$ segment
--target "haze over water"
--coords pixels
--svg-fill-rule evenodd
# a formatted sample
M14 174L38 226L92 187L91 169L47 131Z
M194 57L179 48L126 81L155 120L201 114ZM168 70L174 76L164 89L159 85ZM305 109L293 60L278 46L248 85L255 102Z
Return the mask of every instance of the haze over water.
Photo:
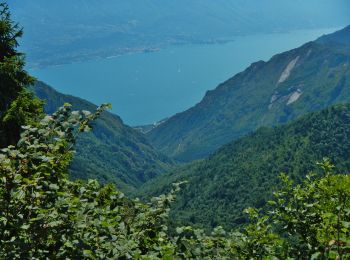
M324 34L330 33L340 28L327 28L314 30L302 30L285 33L266 34L238 37L232 42L221 44L200 44L176 46L171 46L158 52L132 54L106 59L50 67L42 69L30 69L31 74L63 93L78 96L97 104L109 102L114 106L112 112L120 116L125 123L133 126L153 123L189 108L199 102L203 97L206 91L212 89L235 74L243 70L253 62L260 60L268 60L273 55L299 46Z

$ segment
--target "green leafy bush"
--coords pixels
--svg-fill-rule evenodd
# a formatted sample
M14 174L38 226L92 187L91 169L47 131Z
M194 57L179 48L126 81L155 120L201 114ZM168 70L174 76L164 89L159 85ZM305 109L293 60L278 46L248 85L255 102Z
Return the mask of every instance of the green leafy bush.
M227 232L222 227L217 227L209 234L202 230L191 227L175 227L175 233L169 232L168 217L170 205L175 199L181 183L176 184L169 194L154 198L150 204L146 205L136 200L128 199L112 185L101 186L97 181L91 180L86 182L69 180L67 170L73 156L73 149L77 134L90 130L92 122L108 105L100 106L95 113L72 111L70 106L66 104L51 116L45 116L37 126L26 126L16 147L10 146L2 150L0 157L0 257L7 259L41 259L45 258L76 259L104 259L108 258L137 259L244 259L305 258L332 258L349 256L350 192L350 179L348 175L333 175L331 165L327 160L321 164L325 171L324 177L311 175L302 184L294 186L286 175L282 175L284 188L275 193L275 199L270 202L271 208L264 210L265 214L251 208L246 210L251 222L238 230Z
M46 116L37 127L26 126L17 147L11 146L2 150L0 158L0 255L5 258L14 259L43 258L78 258L83 257L90 258L127 257L146 254L153 255L152 250L166 253L167 240L162 238L165 234L165 227L162 220L167 212L166 205L173 195L165 196L157 200L155 207L151 208L136 201L131 201L127 199L111 185L101 186L95 181L83 182L79 181L73 182L68 179L68 167L73 155L73 148L78 132L89 131L91 121L97 117L107 106L100 106L94 115L87 111L70 111L70 106L67 104L51 116Z
M275 200L269 203L274 206L270 214L277 232L288 239L284 239L284 248L288 253L288 255L297 258L314 258L321 257L322 259L329 258L334 259L337 257L350 257L350 175L336 175L332 173L333 166L328 160L324 160L320 165L324 170L324 176L318 177L313 174L307 176L303 183L294 187L292 181L285 175L280 176L285 186L275 194Z

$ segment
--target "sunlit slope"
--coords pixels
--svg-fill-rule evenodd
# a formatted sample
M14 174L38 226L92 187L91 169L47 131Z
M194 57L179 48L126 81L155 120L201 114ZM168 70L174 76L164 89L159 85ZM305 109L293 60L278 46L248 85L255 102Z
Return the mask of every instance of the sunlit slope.
M262 126L271 126L285 123L306 113L324 108L332 104L344 102L350 102L350 41L345 40L350 36L350 26L342 30L314 42L310 42L296 49L274 56L267 62L261 61L254 63L244 71L221 84L216 89L207 92L201 102L184 112L175 115L162 124L150 131L147 135L156 148L170 156L182 161L189 161L207 156L222 145L240 137Z
M337 165L336 172L350 172L350 105L339 105L317 112L306 115L296 121L274 128L264 127L249 135L222 147L209 158L182 166L144 185L139 195L145 198L149 198L154 195L164 193L170 188L172 183L187 180L187 185L180 193L174 206L173 219L184 224L195 223L207 228L219 225L230 227L238 225L246 221L243 210L248 207L263 207L280 183L278 177L281 172L288 174L293 180L301 181L310 170L318 172L316 162L322 161L323 157L328 157Z

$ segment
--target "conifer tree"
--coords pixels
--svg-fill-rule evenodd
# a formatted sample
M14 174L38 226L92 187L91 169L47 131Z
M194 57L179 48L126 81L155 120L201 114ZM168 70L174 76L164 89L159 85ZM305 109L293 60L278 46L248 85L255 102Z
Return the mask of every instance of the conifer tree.
M26 89L31 85L36 81L24 69L25 64L24 55L17 50L18 46L18 39L22 37L23 31L18 24L12 21L8 5L5 3L0 3L0 147L6 147L7 145L14 144L18 141L21 129L21 125L33 124L42 114L43 103L35 98L33 94Z

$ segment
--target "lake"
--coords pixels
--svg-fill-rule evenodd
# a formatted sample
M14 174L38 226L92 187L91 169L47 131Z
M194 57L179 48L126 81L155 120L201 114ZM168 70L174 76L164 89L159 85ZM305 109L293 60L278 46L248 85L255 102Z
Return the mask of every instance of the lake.
M50 67L46 68L28 70L31 74L50 85L61 92L81 97L97 104L108 102L112 103L113 107L112 112L120 116L125 123L133 126L153 123L174 114L185 110L199 102L207 90L212 89L238 72L242 71L253 62L260 60L267 60L273 55L299 46L324 34L332 32L341 28L326 28L311 30L300 30L287 33L277 33L237 37L233 42L217 44L200 44L172 46L157 52L131 54L118 57Z

